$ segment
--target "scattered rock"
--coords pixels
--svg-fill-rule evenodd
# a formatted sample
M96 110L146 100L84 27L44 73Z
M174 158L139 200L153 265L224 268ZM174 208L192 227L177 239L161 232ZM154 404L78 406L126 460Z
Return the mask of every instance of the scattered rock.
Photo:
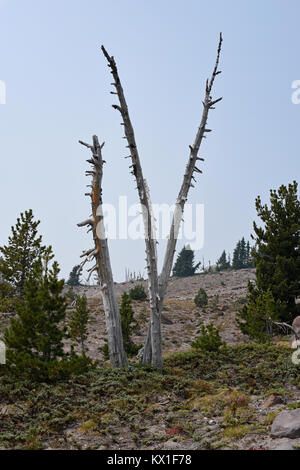
M292 444L289 440L286 441L281 443L276 447L271 450L295 450L294 446Z
M164 444L163 449L164 450L174 450L181 449L180 443L179 443L175 441L170 441L172 440L168 441Z
M165 429L164 431L165 426L154 425L152 426L151 426L147 429L146 433L151 436L156 435L165 435Z
M276 405L284 403L283 402L283 400L281 396L272 394L268 398L264 403L263 406L264 409L269 408Z
M300 437L300 408L295 410L286 410L281 412L275 419L272 425L271 431L271 435L277 437L283 437L296 438Z

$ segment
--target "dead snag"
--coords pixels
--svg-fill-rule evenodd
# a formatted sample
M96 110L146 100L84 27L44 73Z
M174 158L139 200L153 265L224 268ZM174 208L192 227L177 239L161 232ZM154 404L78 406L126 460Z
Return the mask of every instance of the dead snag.
M142 210L145 232L146 256L148 279L148 285L150 304L150 322L153 333L151 337L151 349L152 353L146 362L150 363L160 370L162 369L162 353L161 330L161 316L159 308L158 283L157 258L156 240L155 233L155 225L150 197L149 189L146 181L144 178L132 124L130 118L126 101L114 57L109 55L103 45L101 48L108 62L114 81L112 85L115 87L119 100L119 105L112 106L120 112L130 155L132 172L135 177Z
M161 370L162 364L161 315L164 300L175 254L177 239L185 204L187 200L190 187L195 187L192 183L195 179L194 174L203 172L196 166L198 161L204 161L198 155L202 141L211 130L207 128L208 113L222 98L213 100L211 93L216 76L221 73L218 69L222 43L222 33L220 35L216 61L212 75L206 83L205 97L203 103L202 119L195 138L194 144L190 148L189 158L184 175L182 184L177 198L162 270L158 278L155 231L155 226L148 187L143 175L136 143L133 127L130 119L127 105L114 57L109 55L103 46L101 47L110 67L114 80L112 84L116 90L113 94L117 94L119 101L119 105L116 104L112 106L119 111L122 117L125 134L130 154L127 158L131 158L132 163L131 168L136 180L139 197L143 210L145 233L149 293L150 299L150 308L151 312L146 341L143 354L143 362L151 364Z
M89 274L88 279L89 280L93 272L97 272L99 278L101 291L106 319L106 325L108 337L108 344L110 361L113 367L126 367L128 362L123 343L121 323L119 309L115 292L112 272L107 239L105 235L102 204L102 186L103 168L102 149L105 144L99 145L98 136L93 136L93 146L80 141L78 142L91 150L93 156L86 161L93 166L91 170L86 172L87 175L92 177L91 192L85 194L91 197L92 216L84 222L78 224L79 227L84 226L90 226L88 231L92 231L94 243L94 247L87 251L83 252L81 256L84 260L81 264L79 270L88 262L94 261L93 266L88 270Z

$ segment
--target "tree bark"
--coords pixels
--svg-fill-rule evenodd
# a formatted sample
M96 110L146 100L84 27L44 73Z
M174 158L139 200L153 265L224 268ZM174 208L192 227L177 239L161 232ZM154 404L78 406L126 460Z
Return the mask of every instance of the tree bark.
M94 248L87 251L81 255L86 258L81 264L79 269L81 269L85 263L94 259L96 263L89 271L89 279L93 272L97 271L100 282L100 287L105 313L108 338L109 358L113 367L126 367L128 363L126 353L124 349L120 316L119 309L115 292L107 239L105 234L102 205L102 185L103 167L102 150L104 143L100 146L97 136L93 136L93 146L80 141L79 142L89 148L92 153L92 158L88 161L92 166L92 171L88 171L86 175L92 175L92 189L90 194L88 194L91 198L92 214L91 218L77 225L80 226L90 226L93 234L94 244Z
M220 34L217 56L215 66L212 74L210 80L206 82L206 87L205 98L203 102L203 110L201 122L197 132L193 146L190 146L190 154L183 180L177 199L166 250L162 270L159 279L159 301L158 308L161 316L164 300L170 276L174 258L179 230L190 187L194 187L191 180L195 180L194 173L203 173L196 165L198 161L203 161L203 159L198 157L199 150L206 133L211 132L211 130L206 128L209 111L217 102L221 101L222 97L212 102L211 92L216 76L221 73L218 69L219 62L222 44L222 34ZM152 343L150 339L153 334L151 325L149 323L146 341L144 348L143 362L148 362L151 352Z
M159 370L162 370L162 353L161 330L161 317L159 307L158 284L157 256L154 219L148 186L143 174L133 128L130 118L127 105L114 57L109 55L103 45L101 48L107 60L113 76L114 80L113 86L115 86L120 105L113 105L113 107L119 111L122 117L125 134L128 144L128 148L130 153L132 173L135 177L143 215L145 233L146 253L148 280L148 285L150 304L150 322L153 333L151 336L151 358L147 361Z

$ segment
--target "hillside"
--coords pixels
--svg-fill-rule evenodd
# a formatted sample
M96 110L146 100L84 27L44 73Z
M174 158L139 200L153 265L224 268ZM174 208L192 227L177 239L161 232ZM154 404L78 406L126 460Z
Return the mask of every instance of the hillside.
M276 416L283 410L297 410L300 406L299 368L291 362L291 350L283 337L269 346L254 344L241 334L235 324L236 311L241 306L246 293L247 280L255 278L253 270L242 270L171 280L164 311L170 323L163 325L164 373L160 374L133 361L130 370L112 370L108 363L103 363L99 345L104 345L105 333L104 315L98 287L81 287L76 290L87 295L91 314L89 329L89 354L102 361L99 366L85 374L53 383L35 383L30 380L0 376L0 449L140 449L171 450L196 449L255 449L300 448L300 439L277 438L271 437L271 426ZM220 327L222 336L229 346L215 353L191 350L190 344L199 331L200 326L212 321ZM147 302L133 302L140 330L135 337L136 342L143 343L149 313ZM209 297L209 304L205 311L196 307L193 299L199 287L205 287ZM125 283L116 285L118 296L134 285ZM9 316L1 314L0 321L2 329L9 321Z
M235 324L236 311L241 307L239 300L245 297L247 290L247 283L249 279L255 279L254 269L243 269L245 270L223 272L210 274L201 274L186 278L172 278L169 284L164 309L164 315L170 322L169 324L163 323L162 327L163 343L163 351L164 355L178 351L183 351L190 348L190 344L198 333L200 326L212 322L221 328L221 336L229 344L238 344L246 340ZM75 292L81 294L85 293L91 313L91 318L89 328L90 333L88 345L90 355L94 358L102 357L98 347L104 345L105 333L105 319L99 286L74 288ZM134 301L133 306L140 328L134 339L137 344L143 344L149 315L148 301L142 302ZM194 304L194 298L200 287L204 288L208 294L209 302L208 306L204 311ZM119 299L124 291L129 291L135 284L143 284L147 292L147 282L143 281L116 284L116 292Z

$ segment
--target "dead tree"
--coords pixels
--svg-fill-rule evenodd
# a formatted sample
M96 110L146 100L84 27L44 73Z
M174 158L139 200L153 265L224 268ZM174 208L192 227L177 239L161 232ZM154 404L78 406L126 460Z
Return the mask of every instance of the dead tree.
M272 332L272 327L273 325L279 327L286 335L290 330L293 334L293 338L292 336L290 343L293 349L297 348L297 343L300 342L300 316L297 316L291 325L285 322L277 322L273 321L269 316L267 323L267 327L269 336L272 336L273 330ZM296 344L296 346L293 345Z
M202 141L211 130L207 128L207 121L209 112L222 98L213 100L211 93L216 76L221 73L218 69L222 43L222 34L220 34L216 63L210 79L206 83L206 88L201 122L193 146L189 147L190 153L183 180L177 199L165 255L162 271L158 278L155 230L155 225L148 186L144 178L141 166L133 128L130 118L126 101L114 57L109 55L103 46L101 47L110 67L114 80L112 84L115 88L114 94L118 95L119 105L115 104L112 106L119 111L122 117L125 134L130 154L127 158L131 158L132 173L135 177L140 201L143 211L145 230L146 254L150 303L150 319L143 356L143 363L150 363L161 371L162 367L161 317L163 304L172 267L180 225L189 190L193 185L195 173L201 174L202 170L197 167L197 161L204 161L198 154Z
M153 333L151 336L151 345L153 353L153 362L158 369L162 370L161 323L159 309L158 282L157 257L156 243L152 211L152 207L148 187L144 178L132 124L130 119L127 105L114 58L109 55L102 45L102 50L107 60L114 79L113 86L115 86L120 105L113 105L121 114L126 138L128 143L128 147L132 163L131 168L136 180L139 197L142 208L143 218L145 230L146 256L150 309L150 315L151 329Z
M80 266L80 270L87 262L94 261L94 265L88 270L89 274L88 279L89 280L93 272L97 271L101 291L106 319L106 325L108 337L108 344L110 361L113 367L125 367L128 362L123 343L121 323L119 309L115 292L107 239L105 234L102 205L102 185L103 167L102 150L104 143L100 146L97 136L93 136L93 146L80 141L78 142L91 150L93 156L86 161L92 165L92 169L86 172L87 175L92 177L91 192L85 194L91 198L91 203L92 213L91 217L83 222L78 224L79 227L88 226L93 235L94 247L82 253L81 257L84 259Z

